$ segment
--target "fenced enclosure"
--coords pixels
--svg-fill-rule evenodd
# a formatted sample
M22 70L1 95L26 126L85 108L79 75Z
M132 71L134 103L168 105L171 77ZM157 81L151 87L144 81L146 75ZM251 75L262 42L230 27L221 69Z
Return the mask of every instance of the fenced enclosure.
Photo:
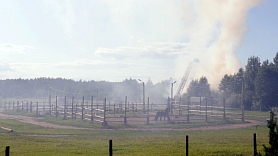
M184 123L207 122L214 122L229 119L233 119L235 120L243 118L242 110L234 108L226 108L224 98L220 105L215 105L210 98L200 97L198 101L193 98L189 98L185 104L181 100L177 101L172 100L169 98L163 103L158 104L150 103L150 99L148 97L146 103L129 102L127 96L123 102L112 102L105 99L102 101L97 101L92 97L86 101L84 97L78 100L73 97L53 97L49 96L47 101L34 102L30 101L15 101L11 100L3 102L4 110L13 110L19 112L32 113L38 115L49 115L57 117L61 117L66 120L71 119L79 119L90 122L93 124L102 124L103 126L119 124L154 124L157 122ZM163 112L167 108L169 108L167 113L156 121L155 118L159 112ZM167 120L169 115L169 121Z

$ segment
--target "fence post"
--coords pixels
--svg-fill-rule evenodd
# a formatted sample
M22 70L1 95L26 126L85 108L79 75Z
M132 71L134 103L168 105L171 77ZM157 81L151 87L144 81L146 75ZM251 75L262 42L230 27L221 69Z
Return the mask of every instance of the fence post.
M147 110L147 124L149 124L149 97L148 97Z
M10 100L9 102L8 108L10 111Z
M109 114L111 114L111 110L110 105L111 104L109 100L109 107L108 105L109 110L108 108L109 112Z
M115 116L115 110L116 112L115 107L115 101L114 104L114 118Z
M45 111L45 104L43 100L42 104L43 102L43 111Z
M7 106L6 105L6 100L4 103L4 109L5 111Z
M19 105L19 101L17 101L17 111L20 111Z
M126 111L127 99L127 95L125 99L125 104L124 117L124 125L128 124L127 123L126 115Z
M182 114L183 111L181 105L182 107L182 100L180 95L179 106L179 115L183 115Z
M207 98L205 99L206 101L206 117L205 122L208 122L207 117Z
M65 95L64 106L64 119L66 119L66 111L67 113L66 108L67 107L66 104L67 104L66 100L66 96Z
M51 117L51 95L49 95L49 111Z
M254 152L254 156L257 156L257 150L256 137L256 133L254 133L253 136L253 144Z
M98 107L98 100L97 102L97 109L96 114L98 117L98 110L99 112Z
M78 102L77 100L75 107L75 119L78 117L76 117L78 106Z
M57 108L58 104L57 106L57 101L58 97L56 95L56 100L55 111L55 115L57 118L58 115Z
M112 144L112 140L109 140L109 156L112 156L113 155Z
M93 123L93 97L92 95L91 106L91 123Z
M74 112L73 114L74 110L73 112L74 106L74 96L72 96L72 120L74 117Z
M32 100L30 103L30 111L32 114L33 111Z
M201 104L202 100L201 99L201 95L200 98L200 115L201 113Z
M189 153L188 152L189 145L188 140L188 135L186 135L186 147L185 152L186 156L188 156Z
M10 152L10 146L6 146L5 152L5 156L9 156Z
M81 107L81 117L83 121L84 118L84 95L82 100Z
M30 108L28 106L29 104L27 100L26 105L26 112L28 112L28 108Z
M168 97L167 103L169 110L168 108L170 114L171 110L171 107L170 98ZM170 116L170 120L171 122L171 118Z
M22 111L24 109L23 102L23 100L21 104L22 104Z
M189 107L190 103L190 97L188 95L188 110L187 119L187 123L189 123L190 119L189 120L190 116L190 105Z
M227 119L226 118L225 107L225 98L223 96L223 120Z
M37 102L36 115L38 115L38 102Z
M14 100L13 102L13 111L14 109Z
M106 115L106 97L104 100L104 104L103 117L103 126L107 126Z

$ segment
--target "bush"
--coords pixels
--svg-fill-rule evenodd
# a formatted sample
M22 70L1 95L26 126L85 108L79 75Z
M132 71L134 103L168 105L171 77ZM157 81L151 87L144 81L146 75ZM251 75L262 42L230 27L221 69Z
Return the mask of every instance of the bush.
M278 133L277 118L274 118L274 114L271 110L270 114L270 118L267 122L267 126L269 129L269 141L270 147L265 147L267 146L263 145L265 153L265 156L278 156Z

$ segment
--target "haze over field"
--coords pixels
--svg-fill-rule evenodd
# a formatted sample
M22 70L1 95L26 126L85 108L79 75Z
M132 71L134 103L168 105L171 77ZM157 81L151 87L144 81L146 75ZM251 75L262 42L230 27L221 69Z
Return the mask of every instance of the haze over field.
M248 0L220 1L216 0L206 1L185 0L167 1L144 1L126 0L110 1L106 0L84 1L31 1L27 3L22 1L0 1L0 11L1 15L0 22L0 79L13 78L58 77L80 80L92 80L121 81L127 78L139 78L146 82L150 77L155 83L171 77L179 82L189 63L195 58L199 58L199 63L193 66L189 81L195 79L205 75L212 87L216 88L224 74L232 74L245 65L247 58L252 55L260 56L261 60L272 59L278 50L278 33L277 29L278 19L278 1L272 0Z

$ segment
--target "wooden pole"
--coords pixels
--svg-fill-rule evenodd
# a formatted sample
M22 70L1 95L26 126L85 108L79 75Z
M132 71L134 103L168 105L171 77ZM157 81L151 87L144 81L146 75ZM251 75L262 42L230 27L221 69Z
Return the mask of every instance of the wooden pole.
M10 146L6 146L5 152L5 156L9 156L10 152Z
M78 107L78 101L76 101L75 110L75 116L74 114L75 118L76 120L76 116Z
M182 104L181 96L180 95L179 106L179 115L182 115L182 106L181 108Z
M56 100L55 111L55 115L57 118L58 115L57 108L58 104L57 106L57 101L58 97L56 95Z
M92 95L91 104L91 123L93 123L93 97Z
M29 106L28 107L29 104L27 100L26 105L26 112L28 112Z
M96 115L98 115L98 100L97 103L97 108Z
M40 114L38 112L38 103L37 101L36 113L36 115Z
M45 111L45 104L43 100L43 111Z
M83 121L84 117L84 95L82 100L81 107L81 118Z
M112 140L109 140L109 156L112 156L113 155L112 144Z
M72 96L72 120L74 117L74 96Z
M201 101L202 103L201 99L201 95L200 98L200 115L201 113Z
M51 95L49 95L49 112L51 116Z
M208 122L207 113L207 98L205 99L206 101L206 117L205 122Z
M242 116L242 121L244 121L244 77L242 77L242 97L241 102Z
M148 97L147 110L147 124L149 124L149 97Z
M104 105L103 118L103 126L107 126L106 115L106 97L104 100Z
M116 104L114 102L114 118L115 116L115 106Z
M226 118L225 107L225 98L223 96L223 120L227 119Z
M253 136L253 144L254 152L254 156L257 156L257 150L256 137L256 133L254 133Z
M125 105L124 118L124 125L128 124L127 123L126 114L126 109L127 101L127 97L126 95L125 101Z
M185 152L186 156L188 156L189 153L188 152L189 145L188 142L188 135L186 135L186 147Z
M187 123L191 122L190 121L190 105L189 107L190 103L190 97L188 97L188 110L187 119Z
M65 95L64 102L64 118L62 119L66 119L66 111L67 113L66 108L67 106L66 105L67 101L66 103L66 97Z
M33 112L32 101L30 103L30 112L32 113Z

